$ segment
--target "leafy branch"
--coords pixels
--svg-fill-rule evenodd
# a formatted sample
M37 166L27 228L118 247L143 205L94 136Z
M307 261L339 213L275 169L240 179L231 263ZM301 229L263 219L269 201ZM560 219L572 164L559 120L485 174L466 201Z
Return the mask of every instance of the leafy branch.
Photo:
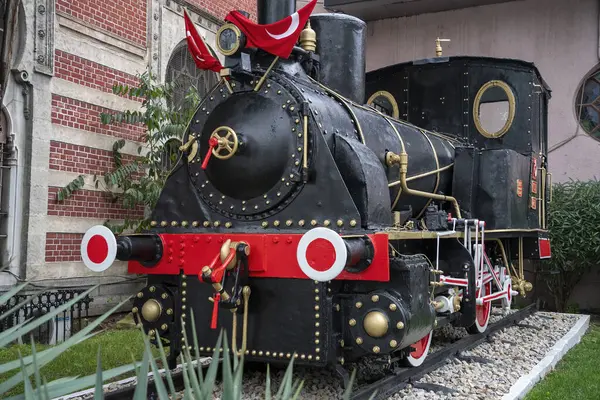
M113 86L113 94L140 98L142 101L139 109L99 114L103 125L143 125L145 129L137 149L138 154L134 160L127 162L122 152L128 143L123 139L116 140L112 147L113 165L109 171L102 176L94 176L94 186L108 192L126 209L135 209L141 207L146 211L154 208L166 181L171 172L171 168L176 165L180 153L178 149L188 122L192 117L200 98L196 88L190 86L182 104L178 105L173 102L174 86L168 83L162 84L157 82L150 72L148 70L139 76L139 86L134 87L118 83ZM149 222L145 217L138 220L126 219L123 223L113 224L106 221L105 225L109 227L115 232L121 232L126 229L140 230L146 227ZM57 196L57 201L64 201L84 186L84 176L81 175L65 187L60 189Z
M72 181L66 186L64 188L60 188L57 193L57 201L63 201L70 196L79 189L83 188L85 184L83 175L80 175Z

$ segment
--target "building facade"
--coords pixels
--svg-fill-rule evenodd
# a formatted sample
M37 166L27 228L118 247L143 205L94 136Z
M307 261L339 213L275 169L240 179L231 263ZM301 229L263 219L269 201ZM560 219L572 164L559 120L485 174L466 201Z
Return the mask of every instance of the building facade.
M256 20L256 0L207 1L203 0L121 0L98 3L92 0L35 0L19 2L17 31L12 42L11 72L4 94L0 136L1 156L0 251L7 270L0 274L0 287L6 287L26 279L38 288L47 287L53 289L101 284L91 305L101 309L131 295L140 280L126 274L126 263L118 263L101 275L89 271L81 261L79 246L84 233L87 229L108 219L118 222L124 218L140 216L143 211L123 209L93 183L93 175L101 175L113 168L112 151L115 141L125 139L123 151L125 159L135 157L144 130L136 125L101 125L99 113L140 109L142 100L112 94L113 83L137 86L136 75L149 71L163 82L175 82L195 85L201 94L218 81L217 73L197 70L187 50L183 14L185 8L208 45L214 48L215 35L226 14L233 9L245 10ZM57 192L80 175L85 176L85 186L63 201L57 201Z

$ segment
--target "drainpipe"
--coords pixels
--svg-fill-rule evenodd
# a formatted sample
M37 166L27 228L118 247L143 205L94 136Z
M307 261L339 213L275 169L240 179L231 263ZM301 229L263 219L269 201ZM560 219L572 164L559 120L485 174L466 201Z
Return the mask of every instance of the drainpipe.
M21 149L18 148L13 140L8 142L8 149L11 150L6 160L6 165L1 167L10 169L10 180L12 188L9 199L13 213L12 228L12 233L10 239L10 248L9 259L20 255L17 274L20 279L26 280L27 246L27 230L29 218L29 213L26 207L29 203L30 192L26 188L23 192L24 182L30 182L31 171L30 150L33 127L32 117L33 113L33 86L28 72L24 70L12 70L13 76L15 80L22 88L22 94L24 98L24 107L23 111L26 122L24 135L27 137L26 142L25 159L21 160L21 164L24 168L19 168L19 156L23 156ZM17 211L17 207L21 208Z

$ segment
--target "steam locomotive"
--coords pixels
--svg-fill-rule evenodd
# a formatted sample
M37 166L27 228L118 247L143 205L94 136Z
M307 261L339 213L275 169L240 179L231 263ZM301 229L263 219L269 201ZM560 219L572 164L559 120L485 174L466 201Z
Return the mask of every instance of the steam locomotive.
M448 323L476 333L487 329L493 301L508 309L515 295L524 295L533 288L523 275L524 260L550 258L546 209L551 197L547 158L547 107L551 92L534 65L523 61L474 57L443 57L439 41L436 57L394 65L365 73L366 24L355 17L333 13L312 15L289 59L279 59L259 49L245 48L244 36L234 24L224 23L217 35L217 48L226 58L220 81L200 103L182 141L180 161L168 179L152 215L151 229L141 234L114 236L105 226L95 226L86 233L81 245L83 261L93 270L104 270L116 260L128 261L128 273L147 275L147 284L135 297L132 312L152 339L158 335L169 345L172 363L195 328L200 354L211 356L221 328L228 332L232 351L245 355L245 360L268 363L294 363L325 367L370 360L419 366L428 355L433 331ZM295 12L295 1L258 1L259 23L271 23Z

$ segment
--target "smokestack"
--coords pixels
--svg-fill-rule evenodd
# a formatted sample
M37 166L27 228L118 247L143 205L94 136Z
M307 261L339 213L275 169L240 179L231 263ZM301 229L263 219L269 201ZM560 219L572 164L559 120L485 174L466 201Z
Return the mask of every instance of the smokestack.
M292 14L296 11L296 4L295 0L257 0L257 15L259 24L269 24L282 19Z
M366 23L358 18L348 15L336 13L326 13L324 14L313 14L310 18L311 26L316 31L317 47L317 53L320 58L320 67L319 78L322 83L347 98L359 104L364 104L365 92L365 82L366 60L365 56L366 38Z

